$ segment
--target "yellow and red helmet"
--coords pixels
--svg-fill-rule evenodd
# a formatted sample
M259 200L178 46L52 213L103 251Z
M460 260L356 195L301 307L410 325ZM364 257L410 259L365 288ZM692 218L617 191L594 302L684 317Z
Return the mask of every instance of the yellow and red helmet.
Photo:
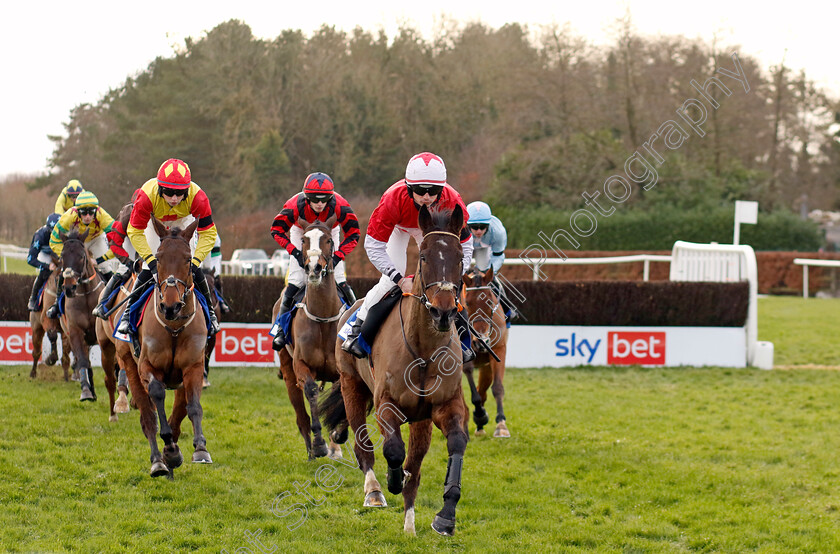
M184 161L172 158L166 161L161 165L157 175L157 181L159 186L174 189L185 189L189 187L191 182L191 173L189 167Z

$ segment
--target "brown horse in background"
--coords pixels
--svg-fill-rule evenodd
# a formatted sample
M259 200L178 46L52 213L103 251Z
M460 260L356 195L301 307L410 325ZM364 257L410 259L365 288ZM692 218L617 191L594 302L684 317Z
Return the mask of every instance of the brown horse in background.
M89 346L97 344L96 333L96 319L91 312L98 302L97 292L104 284L87 252L84 242L88 235L88 230L80 235L74 228L67 235L59 234L64 245L61 257L61 267L64 280L64 313L61 317L61 323L70 344L77 366L81 388L80 401L95 401L96 397L89 355ZM105 376L105 384L109 394L109 420L115 422L117 418L113 408L116 388L116 379L113 371L103 367Z
M342 304L337 292L332 263L334 247L331 230L336 220L334 216L325 222L316 221L311 224L302 219L297 222L304 230L301 249L308 258L304 269L307 279L302 305L292 321L289 337L291 342L279 353L280 367L290 400L295 411L298 428L304 439L309 460L325 456L336 459L341 457L340 446L331 441L329 449L322 436L318 402L319 388L315 381L334 382L339 379L335 356L335 343L339 316L343 313ZM273 306L272 321L276 320L283 298L283 293ZM307 414L304 395L309 404L311 417Z
M452 535L455 525L456 506L460 497L463 457L469 437L466 428L468 413L462 390L462 352L454 320L457 312L462 270L462 250L459 237L464 221L462 209L457 206L453 212L430 213L424 205L419 212L419 227L423 234L412 293L403 295L399 303L386 318L373 343L370 359L358 359L340 349L342 341L338 339L335 346L341 381L324 401L325 419L328 428L333 428L346 417L355 434L355 454L365 478L365 506L385 506L386 502L374 473L374 448L366 423L366 413L372 403L383 440L383 453L388 465L387 479L388 489L392 494L404 494L404 531L415 534L415 503L421 475L421 463L430 446L433 422L446 436L449 457L444 490L444 506L432 521L432 528L442 535ZM409 421L409 443L407 456L399 425ZM349 312L342 317L342 324L349 318Z
M132 350L131 344L113 337L114 327L118 325L121 309L113 309L106 320L96 318L96 332L97 342L100 346L102 366L107 373L110 368L117 375L121 367L124 372L126 365L125 358L131 359L133 365ZM113 410L116 414L128 413L130 409L127 396L128 386L118 384L118 397L113 406ZM136 276L132 275L130 279L120 288L114 300L115 308L129 296ZM123 304L123 309L128 309L127 304ZM116 360L120 360L119 365Z
M46 313L56 297L56 284L59 271L56 267L44 285L42 304L40 311L30 313L29 317L32 334L33 348L32 352L33 362L29 378L36 378L38 362L42 355L43 338L46 334L51 346L50 353L44 361L47 366L52 366L58 361L57 344L58 334L62 333L62 350L61 363L65 381L69 381L70 354L70 344L58 321L47 317Z
M194 433L192 461L196 463L212 463L202 428L203 411L200 403L204 366L204 357L207 339L207 325L193 286L190 240L198 225L196 220L183 231L177 227L169 231L153 217L154 230L162 238L156 255L158 280L148 306L148 312L143 318L138 330L141 348L138 364L125 362L132 392L140 411L141 427L149 442L151 453L150 476L155 477L166 475L173 479L173 470L184 462L178 443L183 418L189 415ZM165 400L167 388L176 390L171 416L166 419ZM160 435L165 445L162 455L157 445L155 411L160 425Z
M492 390L497 406L496 427L493 437L504 438L510 437L503 408L505 362L508 334L503 308L497 295L489 285L493 277L493 270L491 266L484 274L476 269L464 276L465 306L469 313L469 320L476 332L498 357L498 362L480 342L473 339L473 347L476 352L476 359L464 367L471 392L471 398L474 405L473 419L477 427L475 436L487 435L483 428L489 420L484 404L487 398L487 390L492 382ZM479 370L479 382L477 388L473 376L474 366Z

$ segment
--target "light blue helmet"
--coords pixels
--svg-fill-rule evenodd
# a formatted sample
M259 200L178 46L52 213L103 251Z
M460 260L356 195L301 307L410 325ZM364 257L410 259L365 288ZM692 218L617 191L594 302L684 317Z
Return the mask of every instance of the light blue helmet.
M470 203L467 207L467 209L469 216L468 224L490 224L492 214L490 207L486 203L479 201Z

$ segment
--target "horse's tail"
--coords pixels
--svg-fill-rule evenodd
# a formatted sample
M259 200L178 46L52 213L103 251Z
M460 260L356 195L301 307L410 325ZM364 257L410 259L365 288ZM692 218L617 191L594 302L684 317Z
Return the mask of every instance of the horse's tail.
M324 396L320 402L319 407L323 424L329 431L336 429L340 424L346 421L347 417L343 396L342 395L340 381L335 381L328 395Z

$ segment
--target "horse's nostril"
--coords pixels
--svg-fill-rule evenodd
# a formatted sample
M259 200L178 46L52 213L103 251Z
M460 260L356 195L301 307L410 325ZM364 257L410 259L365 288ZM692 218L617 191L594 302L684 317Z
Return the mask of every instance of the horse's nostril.
M441 314L440 310L434 307L430 307L429 311L430 311L431 316L435 319L440 319L441 315Z

